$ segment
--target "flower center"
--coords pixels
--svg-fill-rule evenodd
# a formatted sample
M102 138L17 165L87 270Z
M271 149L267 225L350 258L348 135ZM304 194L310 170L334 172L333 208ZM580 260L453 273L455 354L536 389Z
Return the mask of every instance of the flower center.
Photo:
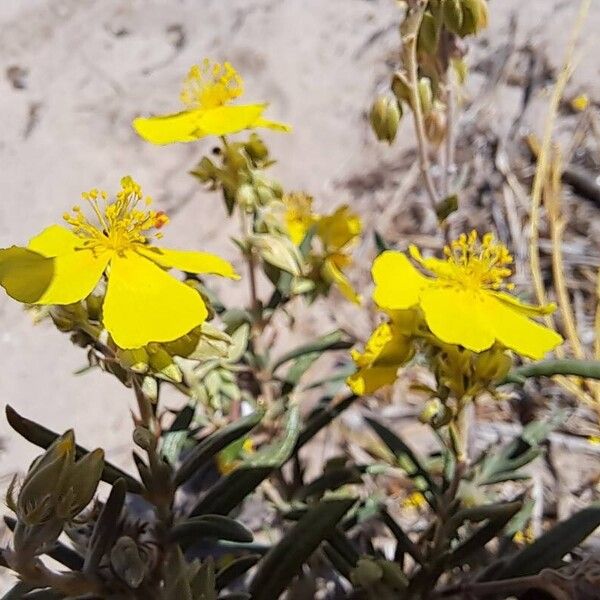
M190 109L207 109L219 107L240 96L243 92L243 82L241 77L229 62L221 64L212 62L208 59L204 59L201 65L192 66L184 82L180 97L181 101Z
M445 261L422 258L419 253L411 248L411 255L427 269L436 275L438 280L456 285L472 290L487 289L495 290L504 289L512 289L514 284L506 283L505 279L511 275L512 271L509 267L514 261L506 246L495 241L493 234L487 233L480 240L476 231L472 231L469 235L463 234L444 248Z
M149 207L152 201L150 197L143 197L141 186L130 177L126 176L121 181L121 190L117 193L115 202L107 202L108 194L104 191L93 189L82 194L82 198L89 203L96 217L96 222L90 222L79 206L75 206L72 213L67 213L62 217L72 228L75 234L84 240L84 245L99 251L109 251L120 253L139 244L146 244L149 237L146 232L153 229L159 229L168 222L168 218L162 211L146 210L138 208L139 203L143 201L145 207ZM158 238L162 237L161 233L154 233L151 237Z

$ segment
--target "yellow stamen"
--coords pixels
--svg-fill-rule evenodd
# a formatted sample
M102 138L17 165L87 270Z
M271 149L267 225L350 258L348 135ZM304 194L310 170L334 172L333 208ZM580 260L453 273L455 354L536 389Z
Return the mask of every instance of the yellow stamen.
M444 247L445 262L423 259L416 248L410 247L411 256L426 268L434 273L442 280L457 282L466 287L478 289L512 289L515 285L504 282L512 273L510 266L514 261L506 245L496 242L492 233L486 233L480 240L476 231L473 230L469 235L462 234L448 246Z
M183 104L192 109L196 108L207 109L221 106L243 94L243 80L230 63L214 63L208 59L204 59L201 65L192 66L185 80L180 97Z
M108 202L108 196L106 192L95 189L83 193L81 197L89 203L96 218L96 223L90 222L79 206L74 206L71 213L67 213L62 217L73 229L75 234L82 238L85 246L102 251L108 250L121 253L137 244L145 244L148 238L146 234L149 230L160 228L169 221L168 216L162 211L158 212L151 210L141 210L136 207L142 200L146 206L150 206L152 200L148 197L144 198L141 186L130 177L124 177L121 181L121 188L114 202Z

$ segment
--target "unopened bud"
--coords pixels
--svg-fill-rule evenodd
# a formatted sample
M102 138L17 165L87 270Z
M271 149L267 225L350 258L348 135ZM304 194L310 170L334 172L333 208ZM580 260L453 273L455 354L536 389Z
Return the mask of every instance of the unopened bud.
M254 210L259 203L259 197L254 187L250 184L243 184L236 190L236 201L243 210L250 211Z
M437 107L425 115L424 121L426 137L433 145L439 145L445 138L447 130L447 120L444 112L441 108Z
M438 28L434 16L429 12L425 12L420 27L418 37L418 51L430 54L435 54L438 44Z
M260 161L268 158L269 153L267 147L260 137L256 133L252 133L250 136L249 141L244 145L246 153L249 155L252 160L256 161Z
M433 93L432 89L431 80L427 77L421 77L418 83L418 92L422 110L423 114L427 114L431 111L433 104Z
M457 32L461 37L474 34L487 27L488 21L488 8L485 0L461 0L462 18L462 23Z
M399 103L405 102L411 106L411 93L410 86L404 75L400 73L395 73L392 79L391 88L395 96Z
M442 0L442 11L445 27L453 33L458 34L461 30L463 19L463 12L461 4L461 0Z
M144 450L148 451L156 446L156 438L146 427L139 426L134 429L133 436L133 440L135 444Z
M204 156L192 172L192 175L196 176L202 183L206 183L214 179L217 172L217 168L211 160Z
M370 114L370 122L373 130L377 138L381 141L385 141L391 144L395 139L399 123L402 115L400 106L396 99L385 96L380 96L373 104Z

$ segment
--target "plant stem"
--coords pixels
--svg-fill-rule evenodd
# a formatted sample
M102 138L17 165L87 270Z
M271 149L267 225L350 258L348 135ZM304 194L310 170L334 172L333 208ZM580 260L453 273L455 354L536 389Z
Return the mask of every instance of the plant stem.
M425 132L423 112L420 96L418 90L419 79L418 74L417 44L418 34L427 4L426 0L415 0L410 7L401 28L404 62L408 78L412 111L413 115L417 140L420 171L424 180L431 207L437 219L437 208L440 202L440 198L431 175L431 166L427 151L427 141Z

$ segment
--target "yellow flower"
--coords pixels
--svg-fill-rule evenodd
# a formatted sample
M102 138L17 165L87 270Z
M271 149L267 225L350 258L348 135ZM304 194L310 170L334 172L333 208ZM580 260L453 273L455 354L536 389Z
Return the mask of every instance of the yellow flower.
M322 243L324 255L320 271L323 278L328 284L336 286L349 301L359 304L361 299L348 280L343 271L352 263L352 259L348 252L360 235L362 228L361 219L351 211L347 205L342 205L331 215L319 216L316 222L316 234Z
M288 125L264 119L262 115L269 104L231 105L227 104L243 94L243 80L230 63L216 64L205 58L201 65L192 66L185 80L180 98L185 107L183 111L173 114L144 118L140 117L133 120L133 127L142 138L155 144L166 144L178 142L191 142L209 135L221 136L238 132L247 129L261 127L286 132L292 130Z
M396 379L398 369L413 357L415 350L411 336L417 326L418 315L414 310L393 312L392 321L381 324L376 328L367 342L363 354L356 350L351 350L351 356L358 368L357 372L350 376L347 380L347 384L355 394L360 395L370 394L384 386L393 384Z
M319 217L312 210L313 197L301 192L297 192L283 195L283 201L285 208L285 213L284 218L287 231L291 240L296 246L300 246L312 226L317 222Z
M152 199L143 197L141 187L129 177L124 177L115 202L107 202L107 193L93 190L82 195L94 211L98 223L90 222L78 206L63 217L73 230L53 224L31 240L27 248L13 247L0 250L0 283L10 296L24 303L47 305L63 305L75 303L87 297L96 287L105 273L108 279L103 307L103 324L119 347L129 349L140 347L150 342L171 341L184 335L205 321L209 311L197 291L166 273L165 269L174 268L193 273L210 273L232 278L238 278L231 264L217 256L202 252L165 249L151 246L149 231L163 226L167 220L166 214L147 209ZM146 209L137 208L141 200L145 200ZM152 237L160 238L161 234L156 232Z
M552 313L554 306L534 306L523 303L504 291L512 288L504 281L511 273L512 258L505 246L494 241L492 234L486 234L480 242L475 231L468 236L464 234L444 250L446 259L423 258L416 247L410 246L410 256L434 277L427 277L417 270L403 252L385 251L374 262L372 272L376 286L372 297L381 309L396 310L420 306L430 331L440 340L449 344L457 344L475 352L480 352L489 348L496 342L525 356L538 359L561 343L563 338L557 333L529 318Z

